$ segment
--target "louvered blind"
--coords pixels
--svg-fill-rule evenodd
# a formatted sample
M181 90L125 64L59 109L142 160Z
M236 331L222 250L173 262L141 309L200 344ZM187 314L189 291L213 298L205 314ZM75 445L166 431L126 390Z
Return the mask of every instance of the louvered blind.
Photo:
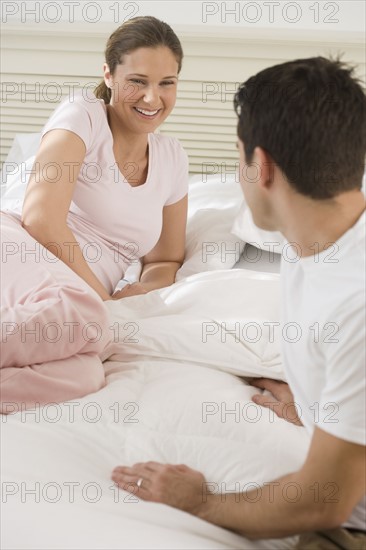
M365 59L363 38L355 34L302 32L291 35L288 31L272 30L260 33L253 29L215 34L215 30L205 31L205 36L184 27L174 29L181 38L185 54L183 68L178 89L178 97L175 109L160 129L161 133L175 136L181 141L189 156L191 173L233 172L239 159L236 147L236 116L233 110L233 96L238 84L263 68L295 58L344 53L343 59L356 65L360 77L365 78ZM114 30L113 26L99 25L92 34L81 27L70 26L51 31L40 26L23 25L3 27L1 89L1 164L5 159L14 137L18 133L39 132L58 103L73 90L77 91L86 86L92 88L101 80L105 43L110 33Z

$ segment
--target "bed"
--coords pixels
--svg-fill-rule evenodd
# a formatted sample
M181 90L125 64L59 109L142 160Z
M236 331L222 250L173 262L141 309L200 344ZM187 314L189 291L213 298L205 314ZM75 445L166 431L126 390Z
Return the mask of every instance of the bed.
M188 549L277 549L293 548L296 538L253 541L165 505L144 502L114 486L110 476L114 466L152 460L165 463L184 463L203 472L212 490L221 493L257 489L260 498L261 485L302 466L310 441L304 429L288 423L250 401L256 391L249 383L253 375L284 379L280 350L279 299L279 268L281 247L287 246L281 236L259 231L250 218L234 174L223 183L217 175L203 179L196 175L191 177L186 259L172 287L107 304L115 338L103 356L106 384L100 391L77 400L1 416L2 518L1 547L5 549ZM8 179L3 190L2 209L22 200L23 187ZM130 280L138 276L138 266L131 266Z
M364 74L364 33L343 30L344 12L338 24L313 25L312 31L277 27L241 29L221 24L210 28L201 24L202 11L199 5L197 12L190 10L190 24L179 28L185 54L177 106L161 132L178 137L189 154L191 176L186 258L173 287L108 304L114 341L103 357L106 381L104 389L80 399L1 417L1 458L2 482L0 547L5 550L126 549L293 549L297 538L252 541L165 505L144 502L114 486L110 478L114 466L151 460L168 463L184 463L203 472L212 489L219 493L257 489L260 499L260 486L301 467L309 446L309 438L304 429L288 423L250 401L256 389L249 385L250 377L261 376L284 379L280 352L281 328L279 324L279 266L286 244L280 235L263 233L254 226L233 172L237 166L236 119L232 106L232 94L238 83L266 67L295 58L342 53ZM82 88L99 81L105 43L112 25L103 21L90 25L74 23L42 25L11 21L4 26L3 79L6 85L2 119L1 161L18 164L33 156L39 139L38 133L59 100L70 93L70 83ZM20 205L25 186L10 174L1 178L2 208L14 208ZM138 277L140 265L133 265L125 276L132 282Z

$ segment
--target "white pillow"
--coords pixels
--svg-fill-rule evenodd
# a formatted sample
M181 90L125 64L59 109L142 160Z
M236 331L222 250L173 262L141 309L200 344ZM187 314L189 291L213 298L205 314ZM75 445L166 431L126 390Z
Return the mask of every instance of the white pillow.
M188 218L192 217L198 210L211 209L222 209L231 208L235 206L239 209L243 199L243 194L239 183L233 174L228 175L224 174L224 177L217 175L209 175L205 176L200 174L191 176L189 182L189 187Z
M258 273L247 270L227 270L195 275L166 288L153 291L148 294L104 302L112 317L113 341L106 349L102 359L146 364L148 358L168 359L191 365L192 364L210 367L241 376L262 376L284 380L280 350L279 295L279 274Z
M13 141L3 166L7 163L10 165L12 163L19 164L27 159L31 156L35 156L39 147L40 143L41 136L41 132L37 133L24 133L16 134Z
M257 248L268 251L268 252L282 254L283 248L287 243L287 241L281 233L276 231L266 231L256 226L253 220L251 212L246 203L245 200L243 200L239 211L235 218L231 231L235 235L247 243L252 245ZM362 190L366 196L366 169L363 177Z
M26 134L16 134L11 147L3 164L1 172L1 197L3 198L5 192L11 190L12 195L11 198L7 197L2 205L2 209L6 208L13 209L14 204L21 208L22 202L26 185L29 179L29 173L23 176L25 168L28 172L32 167L40 142L41 133L28 133ZM29 167L29 159L26 165L23 163L32 156L32 161Z
M2 188L1 205L1 209L21 213L26 190L35 159L35 156L31 156L26 161L20 162L10 173L10 170L6 173L6 168L3 167L2 177L3 177L6 184L6 189ZM9 168L12 168L13 163L9 163Z
M231 231L235 235L247 243L250 244L259 249L265 250L269 252L281 254L284 246L287 242L283 235L279 232L275 231L266 231L256 226L253 220L251 212L244 200L235 219Z
M236 264L240 257L245 245L242 241L231 233L231 226L239 207L235 206L234 207L223 209L215 209L199 210L187 221L186 246L185 259L183 264L176 274L176 281L200 272L217 270L230 269Z
M204 181L202 175L195 175L190 178L189 187L188 214L185 259L183 266L177 272L176 281L197 273L216 270L231 269L239 259L245 244L231 233L231 227L242 201L242 192L239 184L233 175L223 181L220 175L209 175Z

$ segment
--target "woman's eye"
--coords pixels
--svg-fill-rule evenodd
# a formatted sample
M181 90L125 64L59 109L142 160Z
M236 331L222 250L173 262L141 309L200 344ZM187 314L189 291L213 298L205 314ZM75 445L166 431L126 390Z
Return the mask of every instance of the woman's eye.
M163 81L161 84L164 86L170 85L174 84L174 81Z
M145 82L139 79L131 79L130 82L137 84L141 84L143 85L144 83Z

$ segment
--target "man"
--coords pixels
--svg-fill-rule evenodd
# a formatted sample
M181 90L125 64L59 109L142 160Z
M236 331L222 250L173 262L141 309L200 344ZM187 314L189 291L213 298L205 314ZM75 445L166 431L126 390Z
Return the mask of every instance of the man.
M282 342L284 367L289 384L262 379L254 383L258 388L270 390L271 396L257 395L252 399L261 406L273 407L278 415L304 426L312 435L309 452L301 469L274 481L278 490L272 494L270 484L263 487L261 499L229 494L223 502L218 494L206 494L204 475L183 465L164 465L152 462L114 469L112 478L122 488L132 491L142 499L169 504L223 527L234 530L249 538L270 538L301 534L297 548L342 548L346 549L365 548L365 274L365 200L361 189L366 147L366 98L352 71L340 62L319 57L280 64L260 72L238 88L234 103L238 118L238 137L242 188L256 224L263 229L281 231L301 259L297 263L282 262L282 322L296 322L301 328L301 337L296 343ZM288 482L297 483L302 497L295 502L286 501L281 490Z

